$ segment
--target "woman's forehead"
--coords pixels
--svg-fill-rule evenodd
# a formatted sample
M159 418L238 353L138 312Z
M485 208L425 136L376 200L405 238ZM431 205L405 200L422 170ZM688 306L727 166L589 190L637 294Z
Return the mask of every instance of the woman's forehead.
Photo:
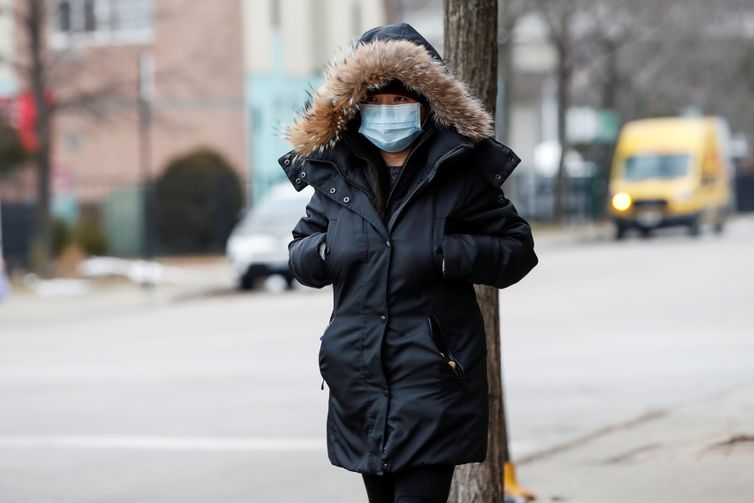
M399 91L385 91L373 90L367 92L367 97L384 96L389 96L387 97L396 96L401 96L413 100L418 101L415 96L408 93L404 93Z

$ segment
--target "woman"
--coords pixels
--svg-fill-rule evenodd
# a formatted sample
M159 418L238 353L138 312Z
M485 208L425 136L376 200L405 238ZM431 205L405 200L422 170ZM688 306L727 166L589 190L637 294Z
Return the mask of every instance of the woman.
M417 501L446 501L455 465L485 460L487 447L488 407L484 326L473 283L505 288L521 280L537 263L530 227L502 192L502 184L521 159L494 138L493 118L463 84L452 76L434 48L407 23L385 25L367 31L347 53L327 64L323 84L284 133L293 148L278 160L296 190L310 184L315 190L304 215L292 231L288 266L299 283L316 288L333 285L333 312L321 338L318 366L329 390L326 432L330 463L362 474L370 502Z

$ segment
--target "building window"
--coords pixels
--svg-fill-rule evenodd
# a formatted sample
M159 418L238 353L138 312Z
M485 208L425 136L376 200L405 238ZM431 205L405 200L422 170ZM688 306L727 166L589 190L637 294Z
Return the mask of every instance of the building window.
M73 42L100 43L145 43L152 37L152 0L54 0L55 4L52 28L52 44L59 46L65 46Z
M56 12L56 23L57 21L56 31L61 32L70 32L72 28L71 17L71 6L70 1L66 0L62 0L58 2Z
M96 31L97 25L97 21L95 13L95 0L84 0L83 5L84 27L84 31L88 32L92 32Z
M273 28L279 29L281 25L281 11L280 0L272 0L270 7L271 8L270 15L270 21Z

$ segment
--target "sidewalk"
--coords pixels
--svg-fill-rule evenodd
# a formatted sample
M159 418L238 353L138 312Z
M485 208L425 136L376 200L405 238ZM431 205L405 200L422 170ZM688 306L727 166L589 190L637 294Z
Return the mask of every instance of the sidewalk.
M613 239L614 231L612 223L608 222L586 222L584 223L563 225L542 223L536 223L532 224L532 231L535 242L535 247L556 247L598 242L608 242Z
M616 503L656 502L661 503L750 503L754 501L754 382L720 394L670 410L656 411L634 421L608 429L565 446L517 460L517 472L520 483L535 492L539 502Z
M61 317L74 318L83 313L97 312L103 315L118 311L154 307L178 301L236 292L236 285L230 266L223 256L196 259L170 258L157 260L159 264L171 268L177 277L148 288L122 277L101 278L59 279L40 283L41 288L35 290L26 285L17 283L9 297L0 306L0 324L28 321L42 321Z

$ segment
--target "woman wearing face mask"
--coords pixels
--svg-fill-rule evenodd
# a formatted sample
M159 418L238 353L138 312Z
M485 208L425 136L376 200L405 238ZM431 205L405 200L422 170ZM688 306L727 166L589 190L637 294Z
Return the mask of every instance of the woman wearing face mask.
M333 311L320 339L319 368L329 390L326 428L328 458L332 464L362 474L369 502L446 502L455 465L485 460L487 449L488 412L485 331L473 284L505 288L521 280L537 263L530 227L504 195L502 184L520 160L511 150L494 139L493 118L460 80L451 75L437 51L407 23L380 26L365 32L351 50L327 63L323 83L284 133L293 148L278 160L296 190L310 184L315 190L303 216L292 231L293 240L289 244L289 267L299 283L316 288L333 285Z

